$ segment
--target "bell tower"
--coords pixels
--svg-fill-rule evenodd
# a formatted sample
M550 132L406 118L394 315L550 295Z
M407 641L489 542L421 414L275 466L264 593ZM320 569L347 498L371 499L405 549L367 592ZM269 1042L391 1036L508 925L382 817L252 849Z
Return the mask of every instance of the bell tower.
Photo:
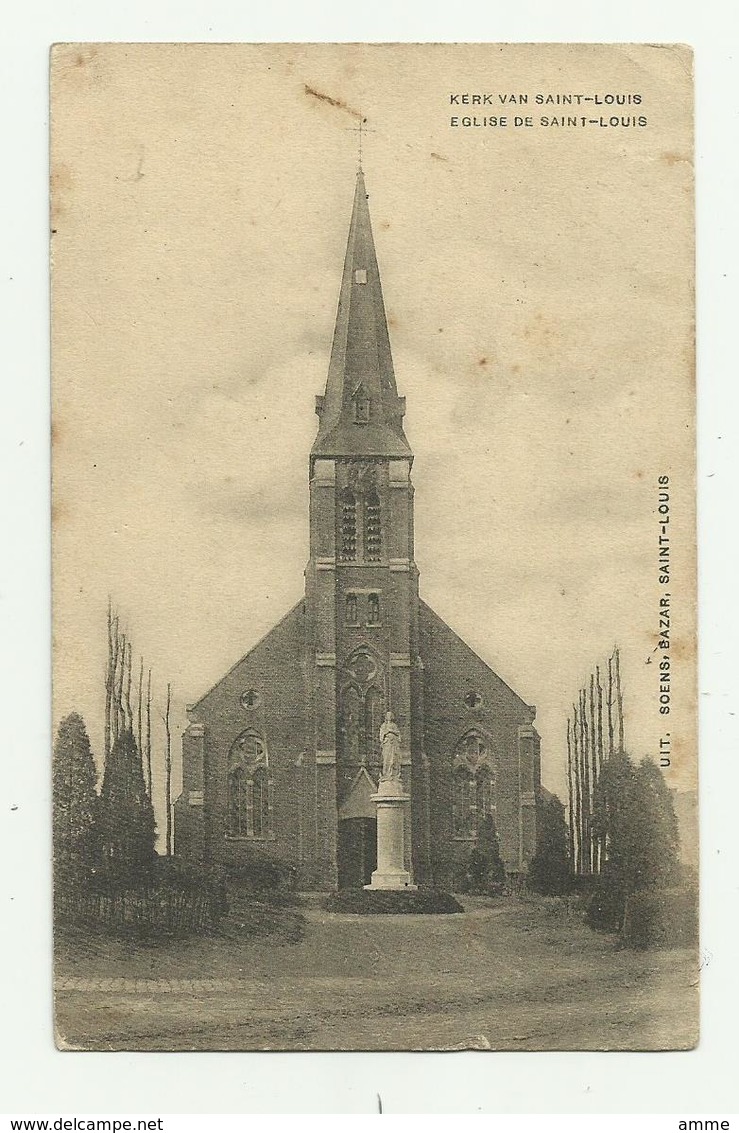
M405 399L398 396L363 172L358 171L326 389L315 401L320 427L310 455L310 557L306 571L306 606L316 767L317 849L327 880L342 887L368 883L376 851L375 808L369 797L377 787L381 762L378 732L386 710L392 711L400 729L403 784L412 801L407 816L406 846L420 842L410 832L418 824L416 783L422 760L421 672L418 657L418 574L414 559L412 453L403 429ZM410 849L406 868L413 872Z

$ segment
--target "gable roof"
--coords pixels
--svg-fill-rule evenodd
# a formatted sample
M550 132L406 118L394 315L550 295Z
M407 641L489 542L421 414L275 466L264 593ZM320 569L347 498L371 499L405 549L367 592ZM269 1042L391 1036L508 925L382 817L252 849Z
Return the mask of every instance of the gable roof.
M208 697L221 685L249 658L259 649L269 642L272 638L289 628L291 620L295 618L297 614L303 612L305 604L305 598L301 598L273 627L269 630L214 683L198 700L186 706L188 713L197 711Z
M464 652L478 665L483 667L494 681L523 707L529 711L532 723L537 709L525 701L442 619L427 603L419 598L419 627L423 633L424 621L427 628L441 634L446 637L448 642ZM422 661L426 666L427 658L422 655Z

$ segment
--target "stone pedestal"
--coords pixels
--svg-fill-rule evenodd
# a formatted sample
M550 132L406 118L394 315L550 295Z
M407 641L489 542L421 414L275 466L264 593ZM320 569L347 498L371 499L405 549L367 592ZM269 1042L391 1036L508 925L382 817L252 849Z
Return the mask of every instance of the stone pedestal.
M416 889L410 883L411 879L404 862L404 828L405 820L404 807L409 801L409 796L404 793L402 783L398 780L382 780L379 785L378 793L371 796L376 805L377 817L377 844L378 866L372 874L371 884L366 889L381 890Z

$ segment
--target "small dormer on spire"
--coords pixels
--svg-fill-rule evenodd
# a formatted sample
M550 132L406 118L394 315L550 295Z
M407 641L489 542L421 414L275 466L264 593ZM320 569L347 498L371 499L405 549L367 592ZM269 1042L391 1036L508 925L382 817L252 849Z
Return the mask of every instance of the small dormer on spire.
M383 296L372 231L363 172L360 167L357 177L328 376L324 395L316 398L316 411L319 417L319 431L311 453L313 458L364 456L411 459L412 454L403 430L405 399L398 396L392 360Z

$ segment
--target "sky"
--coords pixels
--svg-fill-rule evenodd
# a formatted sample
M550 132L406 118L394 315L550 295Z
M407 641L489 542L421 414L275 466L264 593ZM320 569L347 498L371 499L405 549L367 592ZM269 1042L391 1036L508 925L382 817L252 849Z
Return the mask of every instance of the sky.
M617 642L622 652L627 748L637 757L656 754L660 736L672 732L671 787L690 788L695 778L692 153L689 62L684 52L655 47L275 45L65 45L55 51L52 79L54 634L54 716L81 711L101 757L106 609L110 593L134 644L153 669L157 718L172 682L176 732L185 727L185 704L194 702L301 597L308 550L308 453L317 429L313 397L324 389L354 186L357 113L368 116L364 166L399 392L407 398L406 434L415 454L416 552L422 597L537 711L545 785L566 796L566 719L577 690ZM535 94L639 92L642 102L618 107L618 115L646 115L647 127L511 127L512 115L579 113L577 109L536 106ZM673 697L669 723L659 713L655 658L659 614L657 478L670 475ZM450 106L453 92L528 93L529 105ZM454 127L449 119L462 113L509 116L507 126ZM162 726L157 722L155 756L161 769Z

